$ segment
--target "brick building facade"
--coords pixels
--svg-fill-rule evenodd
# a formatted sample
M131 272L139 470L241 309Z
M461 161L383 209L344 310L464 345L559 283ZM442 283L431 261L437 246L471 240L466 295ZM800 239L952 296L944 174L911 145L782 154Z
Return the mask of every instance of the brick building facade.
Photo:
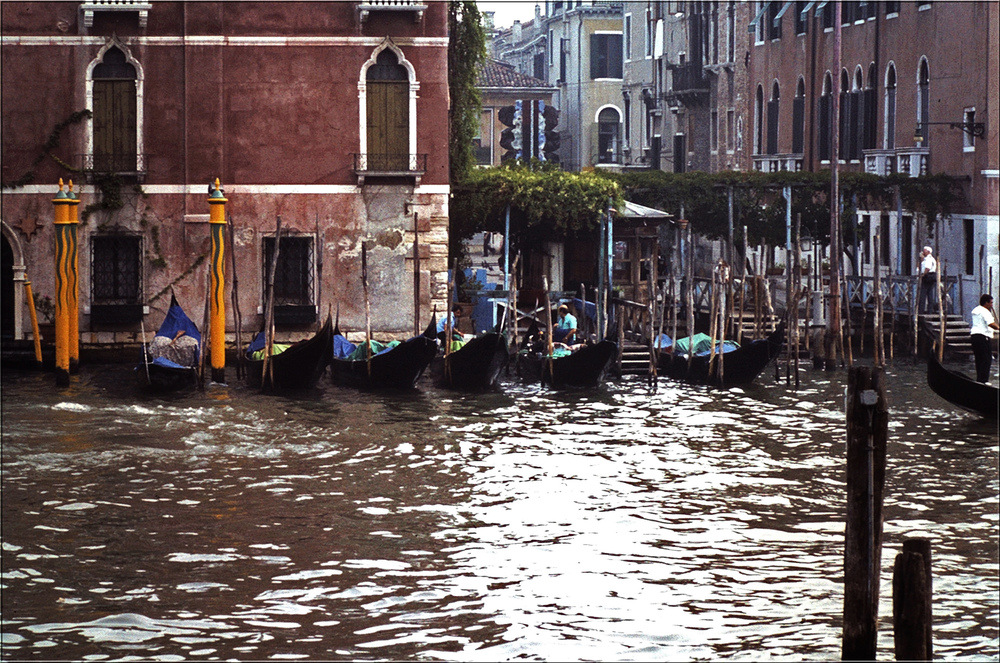
M59 177L76 181L82 210L121 189L121 207L94 211L80 225L80 327L83 344L135 341L143 309L147 332L155 329L168 305L170 287L195 319L199 320L207 286L208 184L220 178L234 232L235 275L227 259L227 289L238 276L243 331L257 331L262 325L265 265L273 247L278 216L288 234L282 238L275 288L279 337L302 338L331 310L339 312L341 329L358 333L365 328L360 253L367 246L373 331L400 338L425 325L433 307L445 309L448 233L448 151L447 6L443 3L391 2L95 2L4 2L0 7L3 65L2 219L6 280L14 280L17 301L3 300L5 336L24 337L26 322L19 281L29 277L38 296L53 295L52 200ZM93 116L67 126L48 157L33 165L54 128L80 109L91 109ZM414 239L420 252L420 314L414 319ZM227 332L234 332L233 307L228 307Z

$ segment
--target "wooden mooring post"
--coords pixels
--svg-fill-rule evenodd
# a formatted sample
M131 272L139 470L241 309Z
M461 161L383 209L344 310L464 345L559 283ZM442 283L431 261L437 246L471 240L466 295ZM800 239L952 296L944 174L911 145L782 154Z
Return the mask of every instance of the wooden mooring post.
M847 497L844 570L844 602L842 660L874 660L876 656L882 526L883 521L882 510L885 480L888 410L885 394L884 371L881 367L849 367L846 409L847 428Z
M894 646L896 660L931 660L933 656L932 648L932 583L930 542L925 539L906 539L903 543L903 549L895 559L893 578L893 600Z

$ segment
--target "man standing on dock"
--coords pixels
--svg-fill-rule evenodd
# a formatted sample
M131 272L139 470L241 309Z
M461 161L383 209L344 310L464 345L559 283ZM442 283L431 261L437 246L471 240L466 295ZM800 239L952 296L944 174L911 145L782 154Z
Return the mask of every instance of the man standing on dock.
M935 302L934 292L937 284L937 262L932 253L931 247L925 246L921 253L921 275L919 300L919 309L921 313L932 313Z
M977 381L988 384L992 359L991 348L994 330L1000 330L1000 326L997 322L993 310L993 297L988 294L983 294L980 299L980 305L972 310L971 342L974 355L977 374Z

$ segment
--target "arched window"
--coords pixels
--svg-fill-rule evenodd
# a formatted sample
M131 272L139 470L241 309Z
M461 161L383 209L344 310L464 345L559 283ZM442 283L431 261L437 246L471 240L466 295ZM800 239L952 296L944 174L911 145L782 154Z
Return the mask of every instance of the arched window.
M402 51L387 37L362 66L358 83L359 95L359 157L355 164L356 171L363 172L420 172L426 165L417 161L427 155L417 155L416 124L416 101L419 87L412 64L406 60Z
M793 102L792 135L792 154L803 154L804 148L805 88L804 78L800 76L797 82L796 88L796 92Z
M758 84L755 98L753 152L756 156L763 153L763 119L764 95L762 86Z
M926 58L921 58L918 69L917 92L917 121L919 134L922 136L922 144L924 147L928 146L929 138L929 95L929 68Z
M845 161L849 159L850 132L852 128L851 117L851 99L850 95L851 85L851 79L847 70L843 69L840 76L839 107L838 160Z
M894 64L890 63L887 69L885 79L885 119L884 124L885 128L883 146L884 149L895 149L896 117L896 72Z
M861 116L862 125L861 136L861 148L865 150L876 148L877 130L877 103L875 91L876 85L876 72L874 63L870 63L868 74L867 83L862 92L862 107L864 112Z
M768 113L767 122L768 126L767 135L767 153L773 155L778 153L778 138L779 104L780 98L779 85L776 80L772 86L771 96L768 105Z
M378 54L375 64L369 68L366 74L367 92L367 121L368 169L378 171L409 171L409 83L409 78L406 69L399 64L397 56L388 48Z
M618 163L620 150L620 113L613 107L606 107L599 112L597 120L598 128L598 163Z
M97 173L137 173L144 170L139 148L141 121L141 107L138 83L140 78L137 68L118 45L109 42L99 58L92 63L89 81L92 113L93 111L91 141L88 151L92 158L91 168Z
M819 100L818 117L818 152L820 161L827 161L831 160L832 144L832 123L833 119L832 108L832 95L833 85L831 72L827 72L824 78L822 94Z

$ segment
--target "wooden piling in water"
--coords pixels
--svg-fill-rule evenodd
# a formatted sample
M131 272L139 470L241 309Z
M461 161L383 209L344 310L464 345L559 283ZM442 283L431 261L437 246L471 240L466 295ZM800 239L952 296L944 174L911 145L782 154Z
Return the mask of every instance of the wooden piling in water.
M932 583L930 542L925 539L906 539L903 545L903 551L898 554L895 560L893 578L893 600L894 646L896 660L931 660L933 656L932 648Z
M876 654L882 526L882 514L888 422L888 408L885 395L884 370L880 367L849 367L848 374L846 421L847 425L846 490L847 504L845 539L843 632L842 660L874 660Z

